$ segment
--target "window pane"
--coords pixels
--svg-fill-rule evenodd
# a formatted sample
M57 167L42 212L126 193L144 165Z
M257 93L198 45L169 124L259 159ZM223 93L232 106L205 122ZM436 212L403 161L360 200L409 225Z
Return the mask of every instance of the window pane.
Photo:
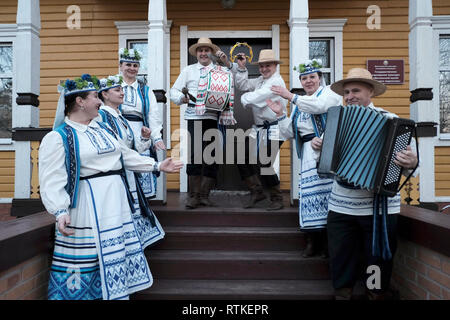
M8 45L0 45L0 74L11 73L12 73L12 46Z
M321 59L323 64L324 69L325 68L329 68L330 66L330 41L328 40L310 40L309 45L309 59Z
M440 71L440 93L439 97L440 101L440 133L450 133L450 72Z
M330 78L331 80L331 74L329 73L322 73L323 76L325 80L326 85L330 85L331 81Z
M450 35L449 37L441 38L440 41L440 68L450 68Z
M139 74L141 75L143 74L147 74L147 59L148 57L147 42L138 41L134 42L130 41L129 44L129 48L130 48L138 50L142 58L140 62Z
M12 107L12 78L1 78L0 81L0 138L12 138L12 129L11 131L12 125L11 121Z

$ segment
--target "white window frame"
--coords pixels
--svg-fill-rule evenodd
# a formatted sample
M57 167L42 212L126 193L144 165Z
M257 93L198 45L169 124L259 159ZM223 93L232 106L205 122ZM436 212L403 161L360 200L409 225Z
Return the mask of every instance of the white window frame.
M217 31L213 30L197 31L189 31L187 25L182 25L180 28L180 71L187 66L188 50L188 39L195 39L200 37L233 39L234 38L272 38L272 48L274 51L277 58L279 58L280 50L280 25L272 25L271 30L221 30ZM187 175L185 170L180 170L180 192L187 192L188 190ZM186 109L186 104L180 106L180 128L181 132L187 132L187 122L184 118L184 113ZM180 157L186 157L187 149L187 142L182 135L180 137ZM273 166L277 174L279 175L279 154L278 154Z
M127 48L130 41L148 42L149 21L116 21L115 24L119 34L119 38L118 42L119 48ZM167 50L166 62L167 68L167 74L166 79L167 79L165 91L168 93L170 89L170 29L172 24L172 20L168 20L165 27L165 31L168 37L166 42ZM167 140L166 143L166 147L169 151L171 148L171 131L170 102L168 98L166 110L165 128Z
M430 17L432 22L433 34L433 73L435 73L433 87L438 89L433 89L433 102L434 106L432 109L434 112L434 121L438 123L437 136L432 140L434 144L433 148L440 147L450 147L450 133L440 133L440 113L439 88L439 40L442 35L450 35L450 15L446 15L442 16L434 16ZM450 202L450 196L436 196L436 188L433 192L434 197L433 202ZM432 168L434 177L435 164ZM422 173L426 168L420 169Z
M17 30L17 24L0 24L0 43L4 44L5 43L11 43L13 52L12 59L12 75L11 73L12 81L12 110L13 110L17 107L16 102L16 77L14 76L16 73L16 67L14 49L15 51L15 42ZM15 151L15 147L14 142L11 138L0 138L0 151ZM12 117L13 113L12 111L11 117Z

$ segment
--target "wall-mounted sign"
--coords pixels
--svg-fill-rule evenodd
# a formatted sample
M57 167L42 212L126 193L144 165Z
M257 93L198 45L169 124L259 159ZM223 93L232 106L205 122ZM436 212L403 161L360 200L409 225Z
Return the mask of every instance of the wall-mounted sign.
M374 79L383 83L387 85L398 84L404 84L404 59L395 60L387 59L385 60L367 60L367 68L371 73Z

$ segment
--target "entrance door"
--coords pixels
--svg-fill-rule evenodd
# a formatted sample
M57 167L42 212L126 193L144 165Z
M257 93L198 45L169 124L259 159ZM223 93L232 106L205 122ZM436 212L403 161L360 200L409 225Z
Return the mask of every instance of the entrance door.
M233 46L238 42L246 42L252 47L253 55L253 63L258 60L259 54L262 49L270 49L272 46L272 38L235 38L231 39L227 38L210 38L215 45L219 46L222 51L227 54L230 59L229 53ZM247 188L241 179L236 165L232 164L223 164L219 166L218 171L216 189L221 190L247 190ZM235 88L234 99L234 116L237 121L237 124L231 127L226 127L229 129L242 129L245 131L251 127L253 123L253 116L251 110L243 108L241 102L241 95L244 93ZM249 72L249 78L256 78L260 75L258 65L253 65L247 61L247 68ZM239 47L234 50L234 54L242 52L249 56L248 48L244 47ZM196 58L188 54L188 64L192 64L197 62ZM233 143L235 148L235 152L240 149L235 141L228 141L227 139L226 144ZM188 39L188 47L196 43L198 39ZM226 159L226 154L224 149L224 159Z

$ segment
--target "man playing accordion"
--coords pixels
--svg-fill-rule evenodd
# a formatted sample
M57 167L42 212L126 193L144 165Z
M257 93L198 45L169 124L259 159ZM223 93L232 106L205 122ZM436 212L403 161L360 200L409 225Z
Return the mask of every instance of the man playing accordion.
M351 185L336 178L333 184L328 206L329 210L327 223L328 227L328 239L332 280L336 299L350 299L354 285L360 273L358 266L360 261L359 256L362 248L364 255L365 268L372 265L379 266L381 274L381 287L372 289L366 288L368 299L383 300L392 298L392 293L388 290L393 264L393 260L396 249L397 215L400 211L400 194L398 193L387 200L387 218L386 229L391 256L388 260L374 255L372 250L374 193ZM332 90L343 97L346 105L356 105L373 109L390 118L398 117L397 116L373 105L370 98L383 94L386 89L385 85L373 79L371 73L365 69L359 68L354 68L348 71L347 78L336 82L331 86ZM407 149L396 153L394 163L407 170L403 170L404 175L409 174L418 165L418 158L415 152L415 142L413 139ZM315 137L312 141L312 147L317 151L322 149L322 139Z

